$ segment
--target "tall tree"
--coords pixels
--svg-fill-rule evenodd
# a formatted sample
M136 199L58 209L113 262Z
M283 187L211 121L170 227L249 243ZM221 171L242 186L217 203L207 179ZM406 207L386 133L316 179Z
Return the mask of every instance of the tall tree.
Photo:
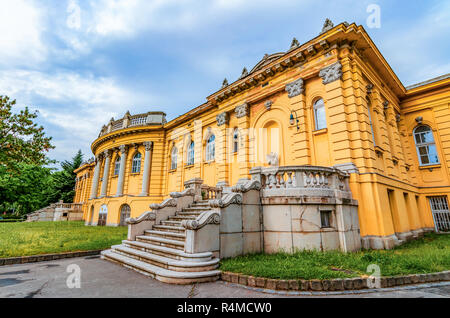
M46 156L47 152L55 147L51 143L52 138L45 136L44 128L33 121L38 117L37 112L30 112L28 107L16 114L12 113L12 108L16 103L15 99L11 101L9 97L0 95L0 165L5 167L9 170L18 170L21 163L40 166L47 164L51 161Z
M73 202L74 197L75 193L75 176L74 170L80 167L83 161L83 155L80 149L74 157L73 157L71 161L65 161L61 162L61 166L62 170L53 173L52 176L53 181L52 184L52 190L49 199L53 203L62 200L65 202L69 203Z

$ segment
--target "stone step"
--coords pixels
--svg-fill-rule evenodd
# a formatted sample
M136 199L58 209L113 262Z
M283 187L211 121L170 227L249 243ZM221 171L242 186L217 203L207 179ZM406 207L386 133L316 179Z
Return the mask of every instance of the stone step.
M152 230L147 230L143 232L146 234L144 235L160 237L169 239L174 240L178 240L184 242L185 240L185 233L178 233L162 231Z
M206 207L195 207L183 208L182 211L185 212L203 212L211 210L212 209L208 206L209 207L204 206Z
M205 262L211 260L213 257L213 253L209 252L190 254L186 253L182 250L153 244L136 241L131 241L125 240L121 243L132 248L138 249L155 254L167 257L174 259L181 260L189 262Z
M184 251L184 241L183 241L168 239L160 237L143 235L142 236L138 236L136 237L136 241L141 242L148 243L161 246L178 249Z
M166 269L119 254L111 250L106 250L101 253L101 258L109 260L136 271L166 283L179 284L190 284L204 282L209 282L218 280L221 272L219 270L215 270L200 272L179 272Z
M203 213L205 211L197 212L194 211L190 212L186 212L182 211L184 212L178 212L177 211L176 216L193 216L197 217Z
M194 220L198 217L196 216L171 216L170 215L169 220L174 221L178 221L180 222L184 220Z
M181 226L181 221L161 221L161 225L176 226Z
M185 228L180 226L162 225L154 225L152 229L154 230L166 232L183 233L185 233Z
M203 207L208 206L209 208L209 202L207 201L205 202L200 202L194 203L190 206L193 207Z
M202 262L188 262L179 260L175 260L164 256L154 254L136 249L132 248L122 245L116 245L111 247L112 250L118 253L128 257L132 258L166 269L175 271L186 272L202 272L212 270L218 269L219 259L214 258L208 261Z

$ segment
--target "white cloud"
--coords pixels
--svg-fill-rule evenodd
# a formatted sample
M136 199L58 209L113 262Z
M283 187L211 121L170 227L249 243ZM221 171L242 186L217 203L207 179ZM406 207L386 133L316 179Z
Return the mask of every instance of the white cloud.
M42 20L42 12L35 6L33 1L17 0L12 1L0 1L0 64L10 65L14 63L18 63L24 65L32 65L45 59L47 52L46 48L41 41L41 33L45 29Z

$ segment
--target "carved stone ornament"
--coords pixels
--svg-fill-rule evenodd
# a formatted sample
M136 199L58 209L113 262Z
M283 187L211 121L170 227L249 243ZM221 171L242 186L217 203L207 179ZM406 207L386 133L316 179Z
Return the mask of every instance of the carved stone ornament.
M128 149L129 148L125 145L121 145L120 147L119 145L119 150L122 155L126 153Z
M418 124L421 124L423 121L423 117L420 116L415 119Z
M277 153L273 152L272 152L266 156L267 163L271 166L279 166L279 157Z
M137 218L128 218L124 221L128 224L138 224L144 221L155 221L156 219L156 214L153 212L149 211L144 213L140 216Z
M248 76L249 74L249 73L246 67L244 67L242 71L242 73L240 77L240 79L241 79Z
M153 210L158 210L162 209L166 207L176 207L177 205L177 200L173 198L170 198L163 201L163 202L159 204L155 203L150 205L150 208Z
M304 82L301 78L291 83L287 84L285 89L288 93L288 97L291 98L292 98L301 94L304 92Z
M341 79L342 75L343 75L342 70L342 66L340 62L336 62L336 63L324 68L320 71L319 75L323 80L323 84L327 84L335 81Z
M113 153L109 150L105 150L103 154L105 158L110 158L112 154Z
M264 105L267 110L270 111L273 104L273 101L269 100L267 101L266 101Z
M222 84L222 88L224 88L230 85L229 84L229 83L227 79L225 78Z
M173 198L178 198L186 196L195 196L195 190L192 188L188 188L181 192L174 192L170 193L170 196Z
M143 144L144 146L146 151L151 151L153 146L153 142L149 141L150 142L144 142Z
M247 103L243 103L245 104L240 105L235 108L236 117L239 118L241 118L249 115L249 108Z
M197 230L209 224L220 224L220 221L221 217L219 212L210 210L212 211L207 211L201 214L197 219L193 220L183 220L181 224L182 226L183 227L189 230Z
M321 33L321 34L326 32L332 29L334 26L333 22L329 19L327 18L324 23Z
M237 184L231 188L231 191L234 192L243 193L247 192L251 190L260 190L262 187L261 183L257 180L239 180Z
M221 199L209 200L209 205L214 208L223 208L228 206L232 204L242 204L243 199L241 194L237 193L228 193L223 195Z
M300 45L299 41L294 37L292 41L291 46L290 48L293 49L299 47Z
M219 126L221 126L227 123L229 119L228 113L224 112L222 113L221 113L216 116L217 124Z

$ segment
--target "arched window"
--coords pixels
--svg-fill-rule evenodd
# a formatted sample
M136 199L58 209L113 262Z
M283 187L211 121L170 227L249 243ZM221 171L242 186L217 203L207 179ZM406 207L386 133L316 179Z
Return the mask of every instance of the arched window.
M215 136L213 135L211 135L208 140L206 146L206 161L213 161L215 158Z
M172 148L171 155L171 168L169 169L173 170L177 169L177 157L178 151L176 147L175 146Z
M194 142L191 142L189 146L188 145L187 158L186 165L193 165L194 163L194 158L195 152L194 148L195 146Z
M233 153L237 153L239 149L239 133L238 128L235 128L233 134L233 147L232 151Z
M315 102L313 107L314 109L315 129L315 130L319 130L327 128L326 116L325 111L325 105L322 97Z
M432 131L430 127L422 125L415 128L414 131L414 137L416 145L418 157L419 159L420 165L427 165L438 164L439 160L435 143Z
M140 173L141 169L141 160L142 156L139 152L135 154L132 161L132 173Z
M120 175L119 174L121 161L121 157L119 156L118 155L115 161L114 170L114 176Z

